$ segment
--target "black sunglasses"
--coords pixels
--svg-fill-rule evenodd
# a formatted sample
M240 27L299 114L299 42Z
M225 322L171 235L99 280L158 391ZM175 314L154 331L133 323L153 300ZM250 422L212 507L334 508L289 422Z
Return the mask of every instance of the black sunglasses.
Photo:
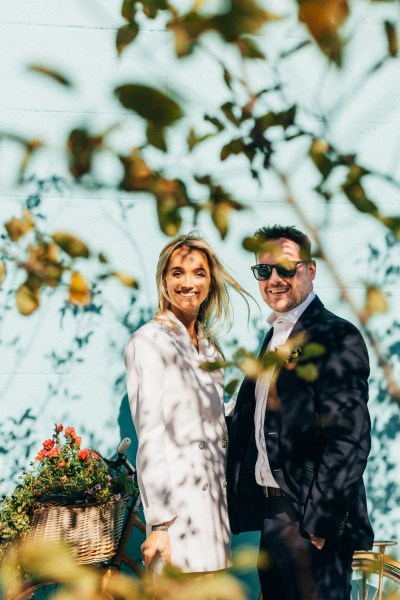
M263 281L268 280L271 276L274 267L276 270L278 275L283 278L292 278L296 275L297 271L297 266L300 264L310 262L308 261L288 261L283 264L258 264L251 267L254 277L259 281Z

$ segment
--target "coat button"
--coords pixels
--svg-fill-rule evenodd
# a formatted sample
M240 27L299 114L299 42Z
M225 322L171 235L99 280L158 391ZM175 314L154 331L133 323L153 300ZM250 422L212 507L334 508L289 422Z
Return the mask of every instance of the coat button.
M200 442L198 445L199 449L204 449L206 445L204 441Z
M228 442L225 438L222 442L222 447L225 448L228 446Z
M226 488L227 486L227 481L225 480L223 481L222 482L222 487Z
M210 484L206 483L202 486L202 490L205 491L208 489L209 485Z

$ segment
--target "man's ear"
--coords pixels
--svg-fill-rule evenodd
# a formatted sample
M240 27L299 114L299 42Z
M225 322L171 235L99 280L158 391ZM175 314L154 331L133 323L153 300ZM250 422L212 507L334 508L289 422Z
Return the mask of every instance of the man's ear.
M308 265L310 275L312 280L314 280L316 275L316 263L313 259Z

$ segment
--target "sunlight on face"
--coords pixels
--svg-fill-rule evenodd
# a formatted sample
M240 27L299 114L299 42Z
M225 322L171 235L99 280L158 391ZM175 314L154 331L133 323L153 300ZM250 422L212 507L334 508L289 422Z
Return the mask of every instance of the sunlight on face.
M270 279L266 281L259 281L258 283L261 295L270 308L276 312L288 312L303 302L312 290L316 271L316 266L314 262L302 263L298 265L296 275L291 278L286 278L280 277L274 268ZM300 246L293 241L286 238L280 238L280 239L268 241L263 250L257 255L257 262L260 264L287 264L287 261L301 261Z
M171 309L178 318L182 316L188 316L197 317L201 304L206 298L210 288L211 279L211 275L207 257L200 251L183 246L174 251L171 256L168 263L164 280L165 288L171 301Z

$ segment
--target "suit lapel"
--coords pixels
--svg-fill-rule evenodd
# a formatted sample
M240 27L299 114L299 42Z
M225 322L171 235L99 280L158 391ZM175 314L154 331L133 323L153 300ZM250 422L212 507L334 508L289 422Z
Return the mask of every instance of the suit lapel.
M294 338L303 332L308 330L323 309L325 307L317 295L301 315L298 320L295 324L291 333L288 339Z
M169 335L177 350L193 372L199 385L200 390L203 396L216 416L225 434L227 433L223 404L223 383L224 377L222 368L214 371L210 372L199 367L200 363L206 361L212 362L221 357L214 346L211 343L200 331L199 336L199 354L190 338L185 326L175 316L172 311L168 311L166 317L162 319L162 324ZM219 386L221 393L217 390Z

